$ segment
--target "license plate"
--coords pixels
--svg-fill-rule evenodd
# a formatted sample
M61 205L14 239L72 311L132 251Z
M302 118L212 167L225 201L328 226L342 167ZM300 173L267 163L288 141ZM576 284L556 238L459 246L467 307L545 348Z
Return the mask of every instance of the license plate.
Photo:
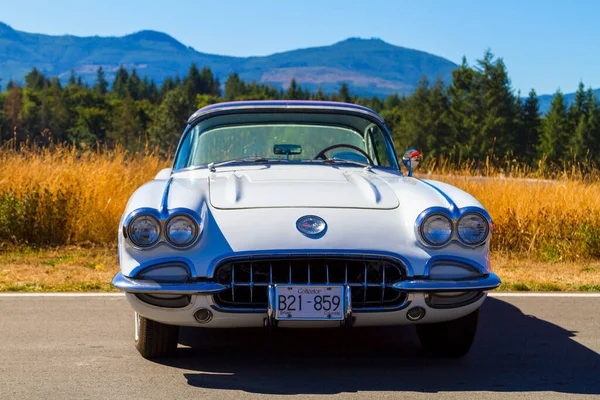
M275 299L275 319L280 320L344 320L344 286L314 286L292 285L275 285L274 291Z

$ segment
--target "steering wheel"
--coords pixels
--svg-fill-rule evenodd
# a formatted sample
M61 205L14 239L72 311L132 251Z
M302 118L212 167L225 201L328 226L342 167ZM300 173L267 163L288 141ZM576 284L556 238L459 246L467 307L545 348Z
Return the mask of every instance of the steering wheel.
M353 145L345 144L337 144L330 146L320 151L314 158L315 160L317 159L321 159L326 160L327 158L325 155L325 153L334 149L342 147L345 148L349 148L358 152L366 157L370 164L374 164L374 163L371 157L363 150Z

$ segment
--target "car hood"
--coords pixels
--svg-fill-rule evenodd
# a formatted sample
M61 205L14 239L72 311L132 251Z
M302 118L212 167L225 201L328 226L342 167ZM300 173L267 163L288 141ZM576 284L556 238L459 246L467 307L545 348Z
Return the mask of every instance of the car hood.
M415 275L423 275L431 256L440 254L438 250L427 249L418 244L415 223L422 212L433 207L442 207L447 209L482 208L481 204L468 193L445 183L406 177L394 172L375 168L371 171L352 166L308 165L279 165L263 166L220 167L215 171L204 169L184 171L158 178L140 187L131 197L120 224L121 231L124 218L137 210L148 209L168 215L179 210L191 210L198 214L203 227L202 235L193 247L183 250L174 248L163 242L151 250L135 248L120 234L120 264L126 276L141 265L154 263L159 259L187 258L194 266L199 276L210 276L210 269L226 257L253 254L324 252L355 252L366 254L385 252L401 256L411 265ZM295 227L299 217L315 214L327 222L326 235L317 238L304 235ZM484 266L487 261L487 246L468 251L468 257ZM442 250L444 255L463 258L466 254L463 246L452 244Z
M209 192L210 202L213 207L219 209L284 208L306 207L313 208L395 209L399 206L398 197L388 183L382 179L374 172L358 168L347 168L307 166L303 167L296 166L292 168L268 168L216 172L209 177Z

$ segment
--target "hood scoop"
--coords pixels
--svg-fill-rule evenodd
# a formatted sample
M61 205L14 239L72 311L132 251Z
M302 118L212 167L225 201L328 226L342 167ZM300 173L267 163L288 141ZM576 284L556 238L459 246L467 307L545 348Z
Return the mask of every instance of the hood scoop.
M399 206L398 198L390 186L373 172L360 170L313 166L304 168L271 168L216 172L209 179L210 201L213 207L223 209L273 208L347 208L370 209L393 209Z

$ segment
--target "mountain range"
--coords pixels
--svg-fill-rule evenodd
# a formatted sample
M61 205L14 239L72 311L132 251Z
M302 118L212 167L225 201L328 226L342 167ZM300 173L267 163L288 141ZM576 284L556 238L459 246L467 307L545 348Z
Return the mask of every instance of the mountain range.
M89 83L94 82L97 68L102 65L110 81L120 65L137 70L139 75L153 77L158 84L168 76L185 75L191 63L196 63L199 67L209 66L222 83L231 73L237 72L243 80L252 80L285 88L293 78L304 87L312 91L321 86L325 92L337 91L342 82L347 82L353 93L364 95L385 95L393 93L405 94L411 92L424 74L434 80L438 75L446 82L451 81L451 72L457 65L444 58L420 51L392 45L381 40L351 38L329 46L300 49L259 57L233 57L203 53L185 45L165 33L147 30L120 37L98 37L54 36L17 31L0 22L0 77L5 81L12 79L19 81L34 67L47 74L66 80L72 69Z
M330 93L338 90L342 82L347 82L352 93L368 96L384 96L395 93L402 95L412 92L422 76L426 76L432 81L439 76L447 83L451 81L452 70L458 66L447 59L421 51L393 45L378 39L366 39L352 38L327 46L293 50L260 57L235 57L203 53L183 44L165 33L147 30L120 37L80 37L69 35L55 36L18 31L0 21L0 79L5 83L11 79L22 82L25 75L34 67L49 76L57 76L66 81L72 70L90 84L96 80L96 71L101 65L106 72L108 80L112 81L118 68L122 65L129 69L136 68L138 75L152 77L158 83L175 74L185 75L191 63L196 63L198 67L208 66L223 83L232 72L237 72L244 81L252 80L286 89L292 78L311 91L315 91L320 87L326 92ZM543 113L549 109L552 95L540 95L540 108ZM564 94L567 102L572 101L574 94ZM596 91L600 97L600 89Z

